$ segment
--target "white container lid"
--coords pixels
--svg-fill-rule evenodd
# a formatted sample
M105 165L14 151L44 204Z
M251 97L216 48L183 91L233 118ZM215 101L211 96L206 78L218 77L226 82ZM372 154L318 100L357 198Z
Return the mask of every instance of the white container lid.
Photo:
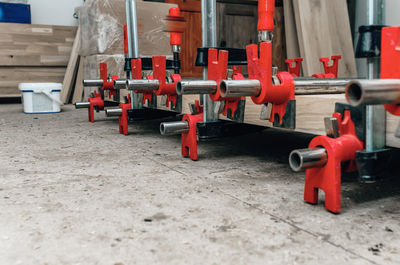
M46 91L50 92L53 90L61 90L62 88L62 84L60 83L20 83L18 87L19 87L19 90L24 91L28 91L26 90L38 92L42 91Z

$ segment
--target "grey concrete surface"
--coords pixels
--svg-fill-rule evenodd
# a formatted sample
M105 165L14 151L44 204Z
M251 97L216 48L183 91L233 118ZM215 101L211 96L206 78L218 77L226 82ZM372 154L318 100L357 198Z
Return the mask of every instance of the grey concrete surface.
M106 119L104 113L96 114L96 123L87 122L87 110L73 110L72 106L65 106L63 113L52 115L27 115L22 113L21 105L0 105L0 264L229 264L400 264L400 179L395 174L384 181L369 185L360 185L354 176L345 176L342 181L343 213L335 215L324 210L322 193L319 205L313 206L303 202L304 173L292 173L286 160L291 149L307 146L310 136L271 130L199 144L200 161L194 162L180 156L180 136L162 137L158 131L160 120L138 122L130 125L130 136L118 135L117 119Z

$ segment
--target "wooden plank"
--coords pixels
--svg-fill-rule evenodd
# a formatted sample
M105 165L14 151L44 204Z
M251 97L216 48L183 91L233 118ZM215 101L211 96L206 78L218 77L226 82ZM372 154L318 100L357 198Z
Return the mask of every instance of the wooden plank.
M300 51L297 33L295 18L295 16L293 8L293 0L283 0L284 16L285 33L286 41L286 46L287 58L296 58L300 57Z
M307 76L318 73L323 73L323 68L318 59L322 57L329 57L333 55L342 55L339 65L339 77L355 77L357 74L349 21L347 6L346 0L334 0L336 1L324 0L317 1L309 0L293 0L293 5L295 13L295 18L301 56L304 58L303 67L303 73Z
M80 46L80 29L78 28L73 46L72 51L67 68L63 83L63 88L61 92L61 101L65 103L68 103L72 92L77 70L77 68L79 64L79 56L78 54Z
M84 90L83 83L83 58L80 58L79 62L78 71L75 83L74 93L73 94L72 103L74 104L79 101L82 101L83 95L83 88Z
M62 83L65 73L66 68L64 67L6 67L0 67L0 97L4 97L10 94L19 94L18 84L24 82L51 82Z

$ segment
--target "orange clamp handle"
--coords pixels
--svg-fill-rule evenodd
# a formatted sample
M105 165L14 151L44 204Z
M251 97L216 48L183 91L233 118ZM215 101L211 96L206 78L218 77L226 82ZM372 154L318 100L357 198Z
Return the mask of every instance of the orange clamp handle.
M275 0L259 0L258 3L258 18L259 16L258 23L258 31L273 31L274 27L274 18L275 4Z

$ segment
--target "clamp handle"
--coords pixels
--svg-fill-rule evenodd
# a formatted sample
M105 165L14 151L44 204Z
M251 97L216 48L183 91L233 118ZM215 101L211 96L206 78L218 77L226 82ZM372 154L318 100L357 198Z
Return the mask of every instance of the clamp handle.
M176 45L181 46L182 42L182 32L176 31L175 30L177 29L172 29L175 31L170 31L170 45L172 46ZM183 17L181 17L180 9L177 7L173 7L169 9L168 19L172 21L183 21Z
M274 18L275 4L275 0L259 0L258 3L258 31L273 31L274 29Z
M125 24L124 27L124 53L127 54L129 53L128 39L127 32L127 24Z

